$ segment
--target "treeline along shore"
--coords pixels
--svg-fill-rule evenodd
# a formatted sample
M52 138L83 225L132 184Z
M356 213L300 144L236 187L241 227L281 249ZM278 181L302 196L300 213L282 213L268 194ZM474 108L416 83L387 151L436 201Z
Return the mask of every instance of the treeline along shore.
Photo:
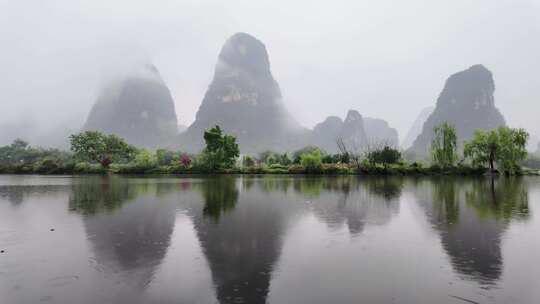
M11 144L0 148L0 174L7 174L330 174L387 175L478 175L493 174L516 175L540 175L540 162L536 156L527 153L526 146L529 135L525 130L502 127L488 131L477 130L472 139L459 146L455 128L446 122L434 128L434 139L431 144L429 158L412 160L395 146L382 143L374 144L360 150L350 147L340 138L336 138L336 144L340 153L330 154L315 146L308 146L290 153L279 153L271 151L262 152L257 155L241 155L235 137L224 133L219 126L204 131L204 140L206 145L197 155L164 149L150 150L137 148L115 135L109 135L96 131L87 131L70 136L70 150L66 151L33 147L23 140L17 139Z

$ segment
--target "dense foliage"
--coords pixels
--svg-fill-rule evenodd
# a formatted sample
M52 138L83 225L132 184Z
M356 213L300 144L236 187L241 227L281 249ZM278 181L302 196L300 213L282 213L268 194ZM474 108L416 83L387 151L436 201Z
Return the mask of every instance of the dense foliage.
M206 145L206 147L203 151L199 160L201 165L205 166L208 170L213 170L230 168L234 166L236 160L239 156L239 148L235 137L230 135L224 134L219 126L216 126L204 132L204 138Z
M390 164L395 164L399 162L401 158L401 152L397 149L386 145L382 148L373 150L367 153L366 157L369 163L374 164L381 164L386 167Z
M472 140L465 143L464 152L464 156L470 159L473 165L478 166L489 165L490 170L494 172L496 163L500 170L507 174L515 174L520 168L520 163L526 159L528 154L526 149L526 145L529 135L524 129L514 129L506 127L502 127L489 131L477 130Z
M315 150L310 152L302 154L300 157L301 159L300 163L305 169L307 173L313 173L320 172L322 168L322 155L320 151L319 150Z
M108 168L110 164L116 161L121 161L133 159L137 150L132 146L128 144L121 138L113 134L107 135L97 131L88 131L70 136L71 151L74 152L75 157L83 161L98 162L103 168Z

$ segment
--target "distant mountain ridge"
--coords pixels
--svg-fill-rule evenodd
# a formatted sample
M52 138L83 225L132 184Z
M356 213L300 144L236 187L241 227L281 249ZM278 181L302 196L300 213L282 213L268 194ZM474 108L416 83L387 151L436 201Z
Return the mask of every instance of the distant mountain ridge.
M401 146L403 149L407 149L411 147L414 141L422 131L423 126L424 124L435 108L435 107L431 106L423 109L422 110L413 123L402 143Z

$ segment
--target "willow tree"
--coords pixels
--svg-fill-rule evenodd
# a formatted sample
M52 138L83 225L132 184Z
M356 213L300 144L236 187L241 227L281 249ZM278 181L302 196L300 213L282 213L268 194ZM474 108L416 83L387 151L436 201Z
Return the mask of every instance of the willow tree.
M457 140L456 131L454 127L446 122L444 122L434 128L435 137L431 145L431 151L433 162L441 167L446 168L450 167L454 165L457 159Z
M488 164L492 173L495 169L495 163L503 171L507 174L515 174L519 167L519 163L527 157L527 153L526 146L529 135L524 129L516 129L505 127L501 127L497 129L489 131L477 130L472 140L465 143L464 152L464 156L470 159L473 165L480 166Z

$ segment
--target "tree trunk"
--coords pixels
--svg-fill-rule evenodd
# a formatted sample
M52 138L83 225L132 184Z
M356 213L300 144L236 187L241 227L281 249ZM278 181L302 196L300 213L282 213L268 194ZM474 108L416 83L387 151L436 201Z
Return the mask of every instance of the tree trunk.
M494 157L493 152L491 152L489 158L490 168L490 172L493 173L494 171Z

